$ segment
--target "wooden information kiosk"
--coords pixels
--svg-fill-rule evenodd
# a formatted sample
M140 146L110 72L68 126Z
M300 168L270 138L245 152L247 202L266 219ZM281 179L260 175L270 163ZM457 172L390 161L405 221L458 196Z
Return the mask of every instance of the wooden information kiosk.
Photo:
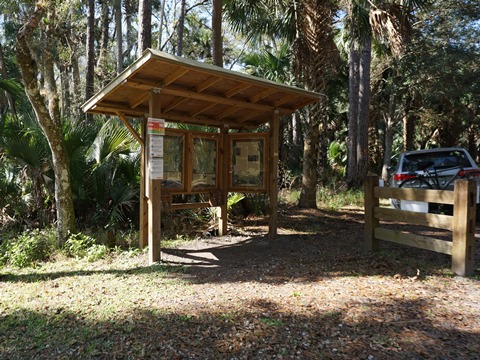
M160 261L161 223L161 213L178 209L215 206L220 208L219 235L227 234L227 192L265 192L269 194L269 237L274 237L277 231L278 151L280 117L320 100L321 95L199 62L178 57L148 48L141 57L83 105L83 112L118 116L141 145L142 156L140 198L140 247L149 246L149 263ZM167 128L168 122L198 125L218 128L217 132L200 132ZM203 194L209 201L197 203L175 203L172 198L176 194L197 194ZM268 133L242 132L268 123ZM132 119L140 119L140 134L131 123Z

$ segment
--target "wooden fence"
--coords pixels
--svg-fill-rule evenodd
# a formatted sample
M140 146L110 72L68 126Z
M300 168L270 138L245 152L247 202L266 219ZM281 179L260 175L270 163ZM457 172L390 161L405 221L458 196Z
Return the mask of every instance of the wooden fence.
M372 252L378 250L380 240L393 242L447 254L452 256L452 270L455 274L464 276L473 274L475 249L476 184L475 180L460 179L455 181L454 191L422 189L379 187L379 180L377 176L370 176L365 179L365 246L367 251ZM452 204L454 208L453 216L440 214L422 213L378 206L380 198L416 201L447 204ZM448 241L385 228L381 226L380 220L398 222L413 225L419 225L452 231L452 241Z

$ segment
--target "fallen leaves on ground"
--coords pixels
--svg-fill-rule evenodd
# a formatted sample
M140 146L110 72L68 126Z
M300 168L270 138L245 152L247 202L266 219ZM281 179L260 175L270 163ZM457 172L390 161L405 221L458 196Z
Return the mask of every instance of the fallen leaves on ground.
M363 221L361 213L286 208L279 217L279 237L269 241L259 229L265 229L265 221L258 218L236 224L231 235L226 237L197 239L173 249L163 249L161 265L147 266L145 255L132 257L120 255L94 263L66 260L45 264L37 269L17 270L6 267L0 271L0 359L92 359L370 359L480 359L480 291L478 260L474 278L452 277L449 256L385 243L379 253L369 255L363 252Z

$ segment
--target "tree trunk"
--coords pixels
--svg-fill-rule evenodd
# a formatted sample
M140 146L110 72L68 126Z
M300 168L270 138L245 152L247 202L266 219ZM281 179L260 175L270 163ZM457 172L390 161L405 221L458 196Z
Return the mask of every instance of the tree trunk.
M143 51L152 46L151 26L152 8L152 0L140 0L139 5L139 12L138 16L139 20L138 33L138 42L137 57L141 57Z
M43 77L45 81L46 94L45 95L50 117L56 124L60 125L60 110L57 83L55 77L55 73L53 55L53 51L43 51L43 66L44 72ZM46 49L54 49L55 45L54 31L56 19L55 18L55 0L51 3L53 5L47 15L48 20L46 28Z
M108 1L102 1L101 4L101 11L100 22L101 30L100 43L100 47L97 62L97 67L96 74L99 81L98 83L100 88L104 87L108 83L109 79L107 60L107 56L109 44L109 38L110 16L110 7Z
M57 65L59 69L60 73L60 80L62 92L61 113L62 118L66 118L74 113L71 109L71 103L70 82L70 78L67 65L60 60Z
M4 59L3 49L0 42L0 74L4 80L8 79L8 75ZM11 113L13 117L17 118L15 103L12 96L7 92L5 92L5 96Z
M308 90L326 94L329 80L335 72L338 59L338 51L333 38L332 25L336 8L334 3L326 2L319 0L305 0L299 3L297 18L297 38L294 46L295 50L296 71ZM318 174L317 170L318 164L320 129L328 131L328 117L326 111L326 97L321 101L309 107L309 120L307 133L304 143L304 153L302 177L302 188L299 202L299 206L305 208L316 208L316 189L318 181ZM325 152L322 156L326 156Z
M371 54L371 38L368 38L363 45L361 53L359 73L360 77L359 86L359 105L357 125L357 162L355 174L354 186L359 187L363 185L363 180L367 173L368 169L368 163L369 159L368 152L368 140L370 96L370 76Z
M213 64L220 67L223 67L223 53L222 30L222 12L223 0L212 0L212 50Z
M403 135L403 151L414 150L414 142L415 120L415 116L412 112L412 105L413 99L410 97L408 97L406 102L405 113L403 119L403 126L404 130Z
M388 168L391 164L392 151L393 145L393 128L396 121L395 111L396 109L396 98L394 93L392 92L389 98L389 110L385 117L384 122L385 123L383 147L384 149L383 163L382 170L382 178L384 181L388 181L389 174L388 172Z
M299 203L299 207L304 208L317 208L316 199L316 189L318 181L317 171L318 151L320 118L317 115L316 119L313 114L310 114L310 123L308 127L308 131L304 140L304 154L302 176L302 185ZM317 113L317 111L312 111L312 113ZM312 108L316 105L312 106Z
M38 7L17 34L17 60L21 69L25 86L25 90L34 110L40 125L48 141L52 154L53 168L55 175L55 195L57 215L57 227L60 241L64 242L70 233L75 233L75 219L69 169L69 164L67 153L59 119L52 116L56 114L56 110L51 107L55 105L55 99L50 99L48 91L44 96L38 86L38 65L29 47L29 43L33 34L43 16L46 9L42 7ZM55 10L54 4L49 4L52 10ZM45 68L49 69L50 64L46 64ZM53 26L51 22L48 23Z
M117 74L120 74L123 70L123 43L122 20L122 0L115 0L115 6L114 10L115 14L115 20L116 42L116 54Z
M347 178L347 184L348 188L357 188L361 186L368 169L368 138L369 116L370 94L370 75L371 53L371 38L365 40L361 47L361 51L358 58L358 52L352 49L354 45L351 45L351 52L349 76L349 128L348 151Z
M135 16L138 9L138 2L134 0L124 0L126 29L126 48L123 55L128 65L132 62L132 53L134 49L137 39L133 30L135 29L132 23L132 18Z
M353 39L351 38L349 68L349 98L348 121L347 159L347 184L351 184L354 182L355 172L357 161L357 150L356 152L357 136L358 103L359 95L359 70L360 54ZM351 29L351 36L353 32Z
M86 76L86 83L85 100L89 99L93 96L94 92L94 82L95 60L94 38L95 16L95 0L88 0L87 26L86 47L86 57L87 61ZM87 113L86 118L90 120L92 119L92 115Z
M176 53L179 57L183 55L183 37L185 18L186 4L186 0L181 0L180 12L177 27L177 49Z
M158 44L157 48L160 50L162 49L162 42L163 28L165 12L165 6L166 0L162 0L164 1L161 1L161 5L159 19L159 27Z
M82 95L77 92L76 89L80 89L81 80L79 66L79 60L78 51L74 51L71 57L71 66L72 70L73 88L74 90L72 94L73 100L73 113L75 118L79 118L81 113L80 107L82 102Z

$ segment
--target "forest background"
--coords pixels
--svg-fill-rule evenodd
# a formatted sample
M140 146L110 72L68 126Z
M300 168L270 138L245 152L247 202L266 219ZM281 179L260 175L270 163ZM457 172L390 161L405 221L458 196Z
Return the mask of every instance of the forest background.
M0 6L0 228L17 232L22 229L43 228L56 224L61 243L79 229L136 230L138 223L140 157L138 144L125 127L115 119L83 114L80 109L82 104L126 68L148 47L325 94L324 101L282 119L281 126L280 172L281 188L299 188L298 204L302 207L316 207L319 187L358 189L367 173L376 173L388 180L387 168L400 151L441 146L463 146L479 161L480 87L480 4L474 0L442 0L431 2L419 0L370 1L354 0L331 1L309 0L197 0L104 0L100 1L47 0L36 3L3 0Z

